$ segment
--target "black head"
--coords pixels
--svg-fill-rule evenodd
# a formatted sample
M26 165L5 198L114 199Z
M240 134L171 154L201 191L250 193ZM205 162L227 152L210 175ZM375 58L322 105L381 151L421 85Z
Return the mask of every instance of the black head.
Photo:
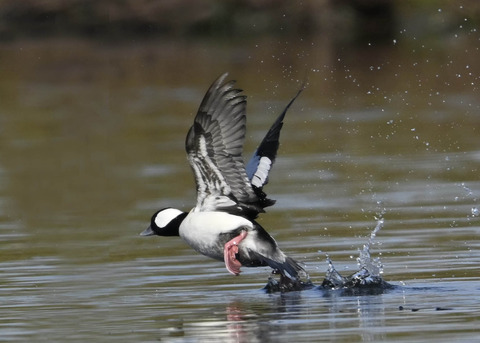
M142 236L149 236L153 235L166 236L179 236L179 228L181 223L188 213L180 211L181 210L170 208L165 208L158 211L152 216L150 226L146 230L141 233Z

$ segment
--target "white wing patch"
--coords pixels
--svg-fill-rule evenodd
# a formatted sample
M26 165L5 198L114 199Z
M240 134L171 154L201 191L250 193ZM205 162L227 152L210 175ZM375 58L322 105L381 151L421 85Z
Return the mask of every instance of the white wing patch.
M260 158L260 160L256 171L252 178L251 183L253 185L260 188L266 183L266 180L272 164L270 159L268 157L264 156Z
M231 208L237 206L238 204L227 196L215 195L211 195L204 198L200 208L198 205L195 209L196 213L198 211L214 211L219 210L223 208Z
M200 210L204 211L213 210L218 207L229 207L235 205L233 201L227 197L222 195L231 193L231 189L225 180L221 172L216 165L208 155L206 139L203 135L200 135L198 142L198 155L190 154L189 157L193 163L191 163L197 182L197 201L196 210Z

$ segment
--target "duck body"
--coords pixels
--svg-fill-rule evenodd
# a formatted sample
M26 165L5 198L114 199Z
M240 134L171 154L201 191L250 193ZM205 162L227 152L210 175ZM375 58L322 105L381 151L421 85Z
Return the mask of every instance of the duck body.
M179 230L180 237L190 246L199 253L217 260L224 261L224 246L229 241L240 234L242 230L249 232L254 230L253 224L245 218L224 212L217 212L213 211L205 212L196 212L192 209L181 224ZM245 240L240 243L243 248L247 242ZM247 240L250 242L251 238Z
M235 255L235 259L244 267L273 266L275 270L280 268L286 271L290 276L294 276L302 269L297 263L287 257L279 248L275 240L268 234L266 230L255 221L251 221L246 218L224 212L196 212L192 210L185 218L181 224L179 230L180 237L191 247L198 252L204 255L217 260L227 262L225 256L225 247L228 243L245 232L245 237L238 242L238 251Z

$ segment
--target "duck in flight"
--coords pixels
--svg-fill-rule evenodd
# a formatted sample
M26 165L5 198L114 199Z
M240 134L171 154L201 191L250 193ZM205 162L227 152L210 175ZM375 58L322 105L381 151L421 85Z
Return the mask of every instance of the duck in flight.
M300 274L305 272L298 262L284 254L279 248L276 242L255 219L267 207L273 205L275 201L267 197L263 190L268 181L268 175L275 160L279 144L280 132L286 112L304 88L299 90L273 124L245 167L242 155L246 129L246 96L242 94L242 90L234 88L235 81L226 81L228 73L224 73L212 84L205 95L186 138L186 153L196 181L197 199L195 207L188 213L174 208L163 208L152 215L150 226L140 235L179 236L197 252L217 260L224 261L227 270L234 275L239 275L241 266L250 267L269 266L277 273L292 280L297 280Z

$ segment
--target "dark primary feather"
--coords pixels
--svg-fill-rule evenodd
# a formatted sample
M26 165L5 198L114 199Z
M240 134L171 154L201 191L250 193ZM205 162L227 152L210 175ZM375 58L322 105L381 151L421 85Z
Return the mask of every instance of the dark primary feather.
M253 154L247 165L246 169L247 173L249 179L252 180L258 167L259 163L261 157L267 157L272 161L272 166L275 161L279 145L280 132L283 126L283 121L286 114L288 110L293 103L303 90L305 88L301 88L288 104L272 125L266 135L263 139L261 143ZM268 183L268 177L262 185L262 186Z
M287 105L280 115L279 115L254 153L246 166L247 175L258 198L263 208L275 204L275 200L268 199L263 191L263 186L268 183L268 175L275 161L279 145L280 132L283 126L283 122L285 115L290 107L303 90L303 85L302 87ZM267 157L270 163L266 171L260 168L266 168L260 162L262 157Z
M197 207L201 210L222 210L235 211L255 215L263 210L258 203L258 198L253 190L245 170L242 154L246 128L246 97L240 94L241 90L233 88L234 81L224 82L227 75L226 73L214 82L205 95L186 140L186 149L190 164L194 172L197 185Z

